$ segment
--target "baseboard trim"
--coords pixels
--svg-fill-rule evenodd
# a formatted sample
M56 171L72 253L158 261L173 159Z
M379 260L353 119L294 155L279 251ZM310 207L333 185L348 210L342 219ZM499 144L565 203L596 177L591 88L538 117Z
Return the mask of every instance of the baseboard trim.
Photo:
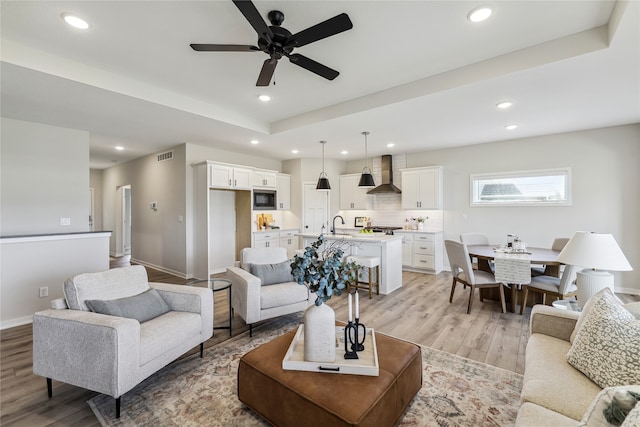
M131 263L139 264L144 266L147 267L170 274L174 275L181 278L185 279L189 278L187 274L160 266L140 260L132 258L131 259Z
M33 323L33 315L29 315L23 317L11 319L4 321L0 322L0 330L2 330L18 326L20 326Z

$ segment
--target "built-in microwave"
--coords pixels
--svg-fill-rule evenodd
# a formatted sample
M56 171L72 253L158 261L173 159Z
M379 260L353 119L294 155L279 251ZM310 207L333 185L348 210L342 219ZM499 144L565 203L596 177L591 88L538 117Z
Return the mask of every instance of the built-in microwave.
M253 206L254 210L275 210L277 206L277 202L276 191L268 190L253 190Z

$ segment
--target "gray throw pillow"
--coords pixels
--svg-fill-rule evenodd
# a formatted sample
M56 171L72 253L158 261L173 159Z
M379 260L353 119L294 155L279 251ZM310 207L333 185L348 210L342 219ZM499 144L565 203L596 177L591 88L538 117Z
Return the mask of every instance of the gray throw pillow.
M249 272L253 275L261 279L261 285L267 285L276 284L295 281L291 273L290 261L288 260L277 264L249 264Z
M151 288L143 293L129 297L111 300L86 300L85 302L89 309L93 312L120 317L136 319L141 323L145 322L168 312L171 310L160 294L156 289Z

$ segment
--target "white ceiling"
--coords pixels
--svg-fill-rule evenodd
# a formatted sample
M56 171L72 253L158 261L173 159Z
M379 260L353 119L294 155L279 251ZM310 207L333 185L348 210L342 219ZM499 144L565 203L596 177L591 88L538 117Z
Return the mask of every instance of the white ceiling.
M3 116L90 131L91 135L91 167L101 168L187 142L281 159L320 156L318 141L327 140L326 157L360 160L364 155L362 131L369 131L369 155L402 153L640 122L640 1L490 1L496 10L489 20L475 25L466 19L467 13L483 1L254 1L264 18L274 8L285 13L284 27L294 33L345 11L353 21L353 29L295 50L340 72L340 77L330 82L282 59L277 66L274 85L261 89L254 86L266 54L259 52L193 52L189 43L256 44L256 33L231 1L1 1L1 107ZM60 17L63 12L73 12L90 21L91 28L85 32L68 27ZM508 111L499 111L494 105L503 99L515 102ZM267 105L256 98L264 92L273 97ZM518 123L517 130L506 131L505 124ZM124 145L125 151L115 152L114 145ZM250 139L259 139L260 145L250 145Z

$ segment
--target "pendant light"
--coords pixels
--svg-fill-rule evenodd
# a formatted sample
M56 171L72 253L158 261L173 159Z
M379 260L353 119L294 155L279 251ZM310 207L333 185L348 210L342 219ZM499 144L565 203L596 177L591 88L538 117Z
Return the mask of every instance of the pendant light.
M317 183L316 190L321 191L327 191L331 190L330 184L324 167L324 146L326 143L326 141L320 141L320 144L322 144L322 172L321 172Z
M365 188L370 188L375 187L375 183L370 169L368 166L367 138L367 136L369 133L366 131L361 133L364 135L365 141L365 167L363 168L358 187Z

